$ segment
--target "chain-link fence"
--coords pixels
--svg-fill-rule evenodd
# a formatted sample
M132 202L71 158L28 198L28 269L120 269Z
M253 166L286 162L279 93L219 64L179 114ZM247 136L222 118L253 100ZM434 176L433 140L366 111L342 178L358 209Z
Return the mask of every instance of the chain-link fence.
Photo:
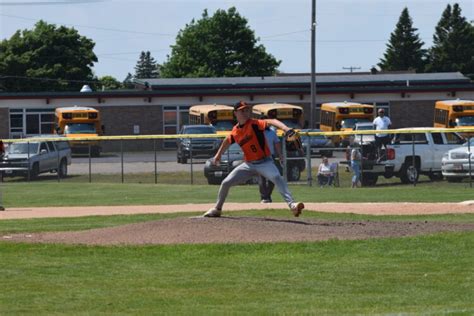
M68 139L72 149L72 156L62 137L31 138L19 140L3 140L8 145L0 164L0 179L6 182L37 181L140 183L193 184L219 184L225 176L244 160L240 147L231 147L223 156L220 166L214 166L209 160L216 152L218 145L211 145L202 140L221 140L214 135L194 135L123 136L80 139ZM301 132L303 151L288 150L282 138L283 159L282 174L290 182L310 185L344 187L352 186L355 175L358 186L373 186L377 184L403 183L416 185L422 179L433 181L445 179L450 182L468 181L472 188L473 139L467 130L456 130L465 133L463 138L451 129L419 129L387 130L391 137L391 143L386 146L376 146L374 141L375 131L341 132ZM336 135L347 138L348 147L334 147L330 138ZM323 157L327 158L327 168L321 167ZM162 148L176 144L177 148L164 150ZM331 178L323 183L323 173ZM248 183L257 183L251 179Z

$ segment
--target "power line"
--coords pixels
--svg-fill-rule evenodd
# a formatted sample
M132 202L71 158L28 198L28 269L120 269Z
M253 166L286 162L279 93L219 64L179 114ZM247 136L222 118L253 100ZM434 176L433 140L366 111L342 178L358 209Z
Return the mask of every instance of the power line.
M137 31L131 30L127 30L111 28L99 27L95 26L91 26L76 24L63 23L53 22L48 22L50 23L63 25L67 26L78 27L93 29L107 31L123 33L138 34L148 35L163 36L175 36L175 34L160 33L150 32ZM0 16L25 20L32 21L38 21L42 19L40 19L28 18L14 15L2 14L0 14Z

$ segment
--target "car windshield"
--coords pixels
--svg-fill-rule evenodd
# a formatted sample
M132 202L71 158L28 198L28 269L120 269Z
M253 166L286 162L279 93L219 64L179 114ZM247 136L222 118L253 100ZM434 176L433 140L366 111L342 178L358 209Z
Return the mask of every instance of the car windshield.
M39 143L13 143L8 146L6 153L11 154L26 154L31 153L29 154L37 153L38 151Z
M231 121L217 121L213 123L213 125L217 131L231 131L234 125L235 124Z
M347 118L342 121L342 128L350 128L354 129L356 123L369 123L371 122L367 119L357 118Z
M357 128L357 130L374 130L374 126L372 125L358 125Z
M186 128L183 130L183 134L215 134L216 132L215 128L211 126L204 126L202 127L190 127Z
M456 125L459 126L474 126L474 116L464 116L462 117L458 117L456 120Z
M68 124L65 126L64 133L67 134L85 134L96 133L95 127L93 123L75 123L73 124Z

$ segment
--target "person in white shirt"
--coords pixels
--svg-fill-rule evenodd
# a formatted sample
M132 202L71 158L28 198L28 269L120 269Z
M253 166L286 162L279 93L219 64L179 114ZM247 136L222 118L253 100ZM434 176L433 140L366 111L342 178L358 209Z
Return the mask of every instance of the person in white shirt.
M385 130L390 129L392 123L389 117L385 116L385 112L384 109L379 109L378 112L378 117L375 118L373 122L374 125L376 130ZM382 151L381 149L383 145L386 151L387 148L387 144L389 144L391 140L390 135L383 133L376 133L375 138L375 144L377 151L379 160L381 160L382 156Z
M332 170L331 166L327 157L323 157L322 159L322 163L319 165L317 177L318 178L318 182L321 187L325 185L325 184L332 185L334 178L334 170Z

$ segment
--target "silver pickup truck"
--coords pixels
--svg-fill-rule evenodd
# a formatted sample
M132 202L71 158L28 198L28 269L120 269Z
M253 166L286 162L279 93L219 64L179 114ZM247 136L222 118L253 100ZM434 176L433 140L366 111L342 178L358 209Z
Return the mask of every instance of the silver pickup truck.
M31 138L9 144L5 151L4 155L0 160L0 172L3 177L24 176L34 180L40 173L57 172L61 178L67 177L68 167L71 163L71 150L67 141L47 141Z

